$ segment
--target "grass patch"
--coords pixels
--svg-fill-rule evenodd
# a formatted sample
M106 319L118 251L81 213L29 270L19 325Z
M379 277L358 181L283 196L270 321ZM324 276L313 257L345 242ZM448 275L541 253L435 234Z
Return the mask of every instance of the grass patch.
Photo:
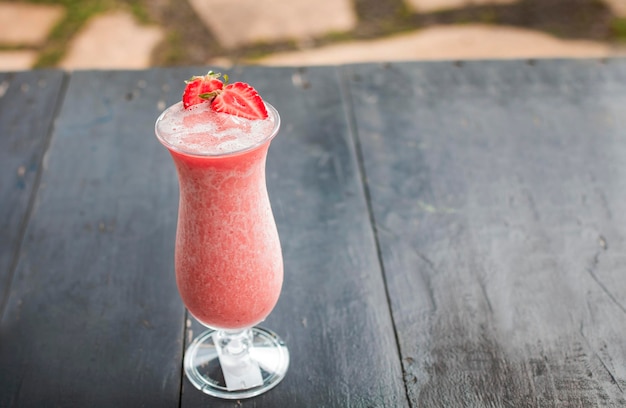
M20 45L16 45L0 44L0 51L26 51L33 50L28 46Z
M169 31L167 34L165 44L166 44L164 53L162 57L163 63L164 65L168 65L170 66L179 64L184 63L185 59L185 54L183 44L183 40L180 34L176 31Z
M350 32L340 31L332 31L334 32L327 33L323 38L325 41L333 43L342 42L348 41L353 39L354 35Z
M131 12L137 21L141 24L148 24L153 23L152 19L143 4L142 0L126 0L123 2L127 4Z
M621 42L626 42L626 18L615 18L611 23L611 33L614 39Z
M58 1L31 1L35 3L59 4L65 7L65 13L64 17L53 29L48 38L48 40L40 52L39 57L35 64L35 68L51 67L57 65L63 56L66 48L70 40L80 29L87 21L91 17L107 10L113 6L111 2L105 0L95 1L62 0Z
M480 13L479 16L478 20L480 23L493 25L498 23L498 20L497 15L493 10L487 9Z
M270 43L263 41L259 41L251 45L239 50L235 53L226 56L235 60L254 61L259 60L276 52L299 50L298 45L296 41L292 40L285 41L282 41L279 48L276 43Z

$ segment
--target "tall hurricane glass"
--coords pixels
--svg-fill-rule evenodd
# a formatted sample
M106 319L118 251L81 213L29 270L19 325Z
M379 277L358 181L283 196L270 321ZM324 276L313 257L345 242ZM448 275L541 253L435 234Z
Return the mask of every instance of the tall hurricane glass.
M170 107L157 119L155 127L157 138L170 152L178 174L180 195L175 251L175 269L177 285L183 301L189 312L209 329L192 341L185 352L184 367L187 377L200 390L216 397L238 399L258 395L274 387L285 375L289 362L289 353L283 341L273 332L256 326L268 316L278 300L283 280L283 263L280 243L266 187L265 165L269 144L279 131L280 117L275 108L266 103L269 119L252 121L212 111L204 103L185 110L179 102Z

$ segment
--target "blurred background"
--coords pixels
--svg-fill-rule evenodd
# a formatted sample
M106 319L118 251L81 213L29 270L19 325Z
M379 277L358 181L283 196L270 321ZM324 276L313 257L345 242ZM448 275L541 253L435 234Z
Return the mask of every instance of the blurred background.
M0 71L53 67L68 69L119 69L182 65L215 65L227 68L234 64L295 65L336 64L370 61L453 59L539 58L550 57L605 57L626 55L626 0L254 0L0 0Z

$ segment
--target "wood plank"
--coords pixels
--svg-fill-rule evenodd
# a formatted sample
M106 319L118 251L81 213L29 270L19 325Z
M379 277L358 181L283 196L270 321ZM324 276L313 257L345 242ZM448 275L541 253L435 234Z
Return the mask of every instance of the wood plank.
M263 325L282 335L292 355L289 371L284 381L268 393L252 399L235 402L220 401L203 395L185 379L183 386L182 407L191 407L209 403L216 407L246 406L255 407L403 407L407 404L394 332L358 167L337 70L326 67L306 69L249 67L229 71L230 79L247 81L257 88L264 99L276 106L282 117L281 131L272 143L267 163L268 187L280 234L285 262L285 281L278 305ZM196 324L192 327L193 335L199 334L200 327Z
M63 75L60 71L42 71L11 73L0 73L0 244L0 319L12 280L14 264L16 260L33 192L36 187L42 159L48 141L56 104L61 94Z
M523 61L365 65L346 68L371 203L396 325L411 405L415 407L485 406L548 407L566 406L605 407L625 406L626 381L626 274L626 133L626 60L598 61Z
M184 310L177 294L173 272L173 250L178 194L176 177L171 173L169 155L156 140L153 131L154 121L167 101L165 97L171 81L168 71L157 70L148 72L77 72L71 76L66 94L44 162L44 169L2 322L2 336L0 345L0 406L38 407L43 406L88 407L134 406L167 407L177 406L180 395Z

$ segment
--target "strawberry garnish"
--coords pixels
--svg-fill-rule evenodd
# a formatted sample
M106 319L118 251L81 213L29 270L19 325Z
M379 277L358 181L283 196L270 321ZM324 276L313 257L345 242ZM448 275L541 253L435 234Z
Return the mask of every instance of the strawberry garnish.
M183 94L183 104L185 108L201 103L205 101L209 101L213 110L252 120L261 119L266 119L268 115L265 105L263 101L256 90L248 84L241 82L237 82L225 85L228 81L228 76L224 75L225 84L220 78L222 74L210 72L205 76L194 76L188 81L186 81L187 85Z
M206 101L206 98L202 98L201 95L209 94L223 88L223 82L219 79L221 74L210 71L204 76L193 76L190 80L186 81L186 86L182 97L184 109L189 107Z
M215 111L226 113L248 119L264 119L268 117L267 111L262 99L253 87L243 82L236 82L226 85L223 89L212 92L215 96L211 102L211 106Z

